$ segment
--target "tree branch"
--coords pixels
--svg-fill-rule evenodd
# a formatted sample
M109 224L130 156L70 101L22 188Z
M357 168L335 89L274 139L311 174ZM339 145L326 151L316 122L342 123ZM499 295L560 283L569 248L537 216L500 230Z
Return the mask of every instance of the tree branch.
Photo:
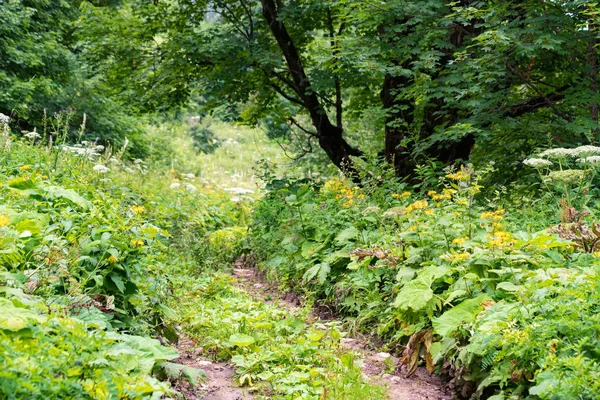
M342 100L341 85L339 76L335 70L333 74L335 90L335 98L336 122L336 126L341 129L343 125L342 116ZM327 8L327 19L329 30L330 46L333 58L334 58L333 65L334 70L338 61L339 51L337 47L337 40L335 32L332 14L330 8ZM339 30L340 34L343 30L344 24L342 23Z
M294 125L304 132L311 136L316 137L318 137L319 136L317 132L313 132L308 130L300 125L293 117L288 117L289 122L293 125Z
M508 61L505 64L509 70L515 74L523 79L528 87L529 87L537 93L540 99L542 99L549 107L553 109L555 113L563 119L570 122L572 118L561 111L547 95L544 95L542 91L535 85L533 83L526 75L521 72L517 71Z
M305 107L304 103L301 100L289 95L283 91L283 89L274 83L273 82L269 82L269 84L276 92L289 101L299 105L303 107Z

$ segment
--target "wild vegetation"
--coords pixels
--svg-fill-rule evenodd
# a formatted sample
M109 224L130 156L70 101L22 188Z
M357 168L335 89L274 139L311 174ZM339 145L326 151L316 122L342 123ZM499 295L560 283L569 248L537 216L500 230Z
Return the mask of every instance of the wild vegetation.
M600 5L584 0L487 2L475 0L312 1L308 0L0 0L0 399L35 398L154 399L201 397L207 377L201 369L186 366L177 347L178 340L192 341L202 362L227 362L235 373L234 381L258 398L384 399L386 385L360 368L364 354L342 346L346 336L365 337L402 360L403 370L387 363L385 371L412 376L420 365L445 378L457 399L598 399L599 388L600 177L598 56ZM304 305L291 310L237 282L230 272L241 263L263 276L272 291L293 292Z

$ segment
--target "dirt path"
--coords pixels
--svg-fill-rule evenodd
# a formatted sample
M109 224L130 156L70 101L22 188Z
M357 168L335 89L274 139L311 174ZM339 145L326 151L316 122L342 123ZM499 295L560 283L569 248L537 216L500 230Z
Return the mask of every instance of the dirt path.
M440 377L431 374L425 369L420 367L410 378L406 378L402 372L403 367L400 363L398 358L384 352L376 352L369 349L368 343L364 340L353 338L346 338L342 340L344 346L355 351L363 361L362 370L364 375L372 381L386 384L389 388L389 398L393 400L451 400L453 397ZM235 264L233 272L239 282L240 287L251 294L262 298L269 303L274 303L292 312L297 311L302 301L296 296L292 294L283 295L257 275L255 269L245 268L239 264ZM394 373L385 373L388 366L393 363ZM317 315L312 317L318 319ZM390 359L391 363L385 360Z
M192 340L186 337L182 337L177 346L180 357L173 362L191 367L202 369L206 373L207 377L206 382L202 385L195 387L180 382L176 384L176 389L183 394L185 400L249 400L253 399L246 388L240 388L235 385L234 378L235 370L227 363L223 362L217 363L206 360L201 351Z

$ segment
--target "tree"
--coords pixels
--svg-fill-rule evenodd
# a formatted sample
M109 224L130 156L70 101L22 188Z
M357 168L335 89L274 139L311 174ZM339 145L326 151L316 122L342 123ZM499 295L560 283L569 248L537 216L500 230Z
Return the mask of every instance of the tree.
M140 109L158 109L185 101L194 90L205 95L207 108L226 103L241 106L240 119L252 124L267 120L287 123L309 143L315 139L334 165L352 174L352 158L373 152L373 148L359 149L349 143L358 139L346 126L360 118L370 124L375 132L384 130L378 153L394 166L399 176L409 176L417 163L429 158L444 164L493 158L513 167L534 148L555 145L556 141L572 144L596 143L598 105L597 60L597 32L598 6L582 0L543 2L528 0L501 2L429 0L356 1L264 0L174 0L151 3L131 0L120 5L135 22L128 26L128 51L119 53L102 50L103 57L91 63L114 83L128 75L128 93L140 97ZM100 25L91 18L81 26L95 33L96 45L90 40L92 52L100 48L98 41L118 38L105 17ZM117 12L106 7L94 9L93 15Z
M130 110L108 93L98 76L91 73L79 55L78 42L74 23L80 16L81 0L68 0L57 2L42 0L22 0L12 1L0 0L0 112L11 116L11 125L18 130L42 130L44 115L74 107L78 110L72 122L75 131L82 121L83 113L87 114L86 138L119 147L126 137L138 145L133 148L133 156L142 156L145 151L141 138L142 132Z

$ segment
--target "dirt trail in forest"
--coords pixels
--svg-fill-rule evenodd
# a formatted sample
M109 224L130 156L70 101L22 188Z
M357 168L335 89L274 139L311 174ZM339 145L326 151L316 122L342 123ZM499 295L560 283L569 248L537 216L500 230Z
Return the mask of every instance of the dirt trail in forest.
M222 362L217 363L207 360L202 354L202 350L190 339L186 337L181 337L177 345L180 357L173 362L202 370L207 374L206 382L200 386L192 387L185 383L179 382L175 385L176 390L183 394L185 400L252 400L253 398L248 392L248 388L241 388L236 386L234 380L235 371L228 363Z
M357 338L343 338L343 345L349 349L353 350L363 362L361 368L365 377L374 383L387 386L389 399L396 400L451 400L453 397L441 378L431 374L423 368L418 368L415 374L409 378L404 377L403 368L398 358L388 353L371 350L373 346L368 340ZM233 367L227 363L223 362L218 363L209 361L191 339L183 336L177 346L181 356L174 362L188 366L202 369L207 375L206 383L194 388L180 382L175 384L175 388L183 395L185 400L250 400L254 399L247 388L241 388L236 386L234 378L235 372ZM233 274L238 280L237 286L253 296L261 298L267 303L272 303L293 313L297 313L302 305L301 299L291 293L283 294L258 275L255 269L248 268L241 264L235 264ZM323 318L330 319L328 315L324 315L311 314L311 322ZM390 362L388 358L393 363L395 372L391 374L385 372Z
M355 338L343 338L343 345L358 353L364 362L361 368L365 376L374 383L381 383L389 387L388 395L391 400L451 400L453 396L442 379L436 375L432 375L424 368L419 367L414 375L409 378L404 377L403 368L398 357L393 356L388 353L369 350L369 344L366 340ZM282 294L257 274L255 269L245 267L243 264L235 264L233 272L238 279L239 285L245 291L263 299L268 303L273 303L292 312L297 311L302 302L298 297L292 294ZM393 374L385 373L386 367L386 361L389 357L395 368ZM313 315L314 320L319 319L318 315Z

